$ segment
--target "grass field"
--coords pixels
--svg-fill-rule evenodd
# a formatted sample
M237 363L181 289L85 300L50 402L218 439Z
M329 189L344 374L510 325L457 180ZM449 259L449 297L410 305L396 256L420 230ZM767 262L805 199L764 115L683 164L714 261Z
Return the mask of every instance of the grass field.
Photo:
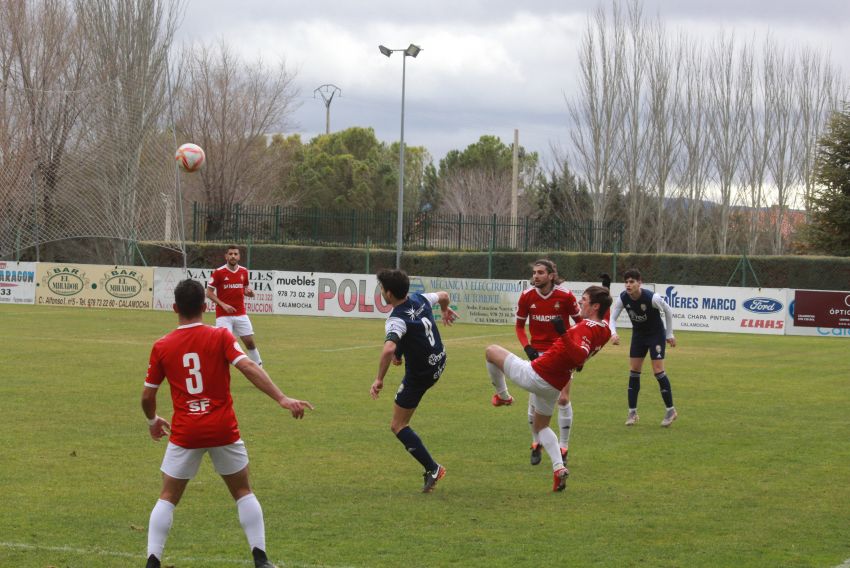
M412 424L448 473L432 495L421 495L421 469L389 431L392 397L402 372L392 367L382 399L374 402L368 396L384 331L381 320L254 316L253 320L266 368L286 393L312 401L317 407L304 421L294 421L235 372L233 381L236 410L251 459L254 488L264 508L270 557L281 566L340 567L452 566L838 566L850 559L850 355L847 340L681 332L678 347L669 351L667 368L680 418L669 430L658 427L664 411L657 387L647 367L640 399L640 424L626 429L627 346L607 346L578 377L573 389L575 417L567 492L552 494L550 467L528 465L524 394L514 389L520 404L498 409L490 406L491 387L483 365L483 348L491 342L518 349L512 327L461 325L442 330L449 357L446 374L424 400ZM4 345L0 395L3 422L0 467L0 567L119 567L144 565L147 521L160 487L159 466L165 444L150 441L139 403L151 343L176 325L171 313L0 306L0 337ZM176 511L163 565L178 567L247 566L249 554L231 499L207 460ZM163 411L171 409L166 387L158 400Z

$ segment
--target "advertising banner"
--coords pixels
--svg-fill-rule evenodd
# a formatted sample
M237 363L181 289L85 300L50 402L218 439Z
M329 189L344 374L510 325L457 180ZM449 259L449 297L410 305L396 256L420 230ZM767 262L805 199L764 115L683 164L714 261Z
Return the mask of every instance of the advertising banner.
M797 290L793 289L786 289L786 297L788 308L786 315L786 335L828 337L839 337L850 338L850 328L830 327L822 327L800 326L795 325L794 318L796 309L795 298Z
M800 327L850 328L850 292L841 291L795 290L795 308L793 316L795 326Z
M528 280L503 280L469 279L422 276L412 276L411 281L411 292L435 292L443 290L449 293L451 306L458 314L461 322L470 323L511 325L515 323L517 301L522 291L529 285ZM435 318L439 319L439 311L435 310Z
M0 261L0 303L34 304L36 285L36 263L25 262Z
M78 264L37 263L35 304L56 305L91 308L151 309L153 302L153 285L154 269L147 267L90 265Z
M375 275L340 274L336 273L316 273L315 277L316 281L315 315L326 316L371 318L384 319L392 308L383 299L380 286ZM411 281L411 291L417 291ZM297 288L301 300L301 290Z
M666 284L656 284L656 291L664 297L673 310L673 318L674 330L686 330L780 335L784 334L786 312L785 289L755 288L739 288L704 286L693 286Z
M206 288L212 273L213 269L188 268L185 274L182 268L156 268L154 272L154 287L153 308L161 310L171 310L174 302L173 290L179 281L188 278L198 281ZM249 270L249 282L256 295L252 298L245 297L246 310L249 315L266 313L270 314L274 312L274 271L260 270ZM207 300L207 311L214 314L215 306L211 301Z

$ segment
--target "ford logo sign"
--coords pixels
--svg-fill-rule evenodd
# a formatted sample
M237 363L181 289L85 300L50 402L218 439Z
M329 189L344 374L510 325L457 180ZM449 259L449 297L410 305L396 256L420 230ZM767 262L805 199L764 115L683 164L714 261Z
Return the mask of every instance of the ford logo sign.
M769 298L752 298L743 302L743 308L752 313L763 314L775 313L781 311L783 307L782 303L776 300Z

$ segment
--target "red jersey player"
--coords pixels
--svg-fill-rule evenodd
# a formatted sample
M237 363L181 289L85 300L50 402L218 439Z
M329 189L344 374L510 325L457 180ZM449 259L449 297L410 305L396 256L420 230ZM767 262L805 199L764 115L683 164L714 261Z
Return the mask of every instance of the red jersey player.
M262 360L253 338L254 333L251 322L246 311L244 297L254 297L254 292L250 287L248 269L239 265L240 255L240 250L237 246L233 245L228 247L225 254L226 264L214 270L208 283L206 295L215 305L216 315L216 327L225 328L242 339L247 351L247 356L262 367Z
M545 258L532 263L531 288L524 291L518 300L516 316L516 334L528 357L532 361L549 348L559 336L550 322L556 317L561 317L567 323L571 317L577 324L580 320L579 307L572 292L560 285L564 281L559 277L555 263ZM559 440L563 460L566 462L573 419L573 411L567 389L565 401L558 407ZM529 398L528 411L528 422L532 437L530 465L538 465L541 461L541 447L533 426L534 406ZM525 324L529 321L530 342L526 335Z
M209 453L216 471L221 475L236 503L240 522L246 534L256 567L274 568L266 556L264 523L262 510L250 487L247 452L241 439L231 397L229 365L234 365L249 381L297 418L302 418L306 408L313 408L309 402L287 397L275 384L264 370L246 357L232 333L226 329L207 326L202 323L205 300L203 285L193 280L183 280L175 288L174 310L178 313L179 327L156 342L152 348L142 396L142 407L148 422L150 435L155 441L170 433L170 438L161 466L163 482L159 499L151 512L148 534L148 555L147 568L159 568L166 539L173 520L173 512L190 480L197 474L204 453ZM158 388L167 377L169 383L174 413L171 424L156 414Z
M610 337L610 329L602 318L610 307L612 300L608 290L599 286L591 286L583 293L580 308L581 321L567 332L563 321L558 318L552 322L559 327L558 333L562 333L547 351L531 362L524 361L503 347L491 344L486 350L487 369L496 392L492 399L493 406L509 405L513 400L507 389L506 376L530 394L534 407L533 427L543 447L553 462L553 491L564 491L569 473L560 450L557 437L549 426L555 405L561 402L571 382L571 370L584 364L587 359L601 349Z

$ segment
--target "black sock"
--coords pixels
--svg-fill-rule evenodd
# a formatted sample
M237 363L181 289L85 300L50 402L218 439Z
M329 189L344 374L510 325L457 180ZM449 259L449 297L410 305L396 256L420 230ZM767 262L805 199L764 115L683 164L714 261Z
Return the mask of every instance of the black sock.
M638 394L640 390L640 372L630 371L628 393L628 399L629 409L636 409L638 401Z
M433 459L416 433L408 426L396 433L397 438L402 442L409 453L429 472L436 470L438 465Z
M673 408L673 400L670 382L668 377L664 371L663 371L655 375L658 382L661 395L666 406L666 408Z

